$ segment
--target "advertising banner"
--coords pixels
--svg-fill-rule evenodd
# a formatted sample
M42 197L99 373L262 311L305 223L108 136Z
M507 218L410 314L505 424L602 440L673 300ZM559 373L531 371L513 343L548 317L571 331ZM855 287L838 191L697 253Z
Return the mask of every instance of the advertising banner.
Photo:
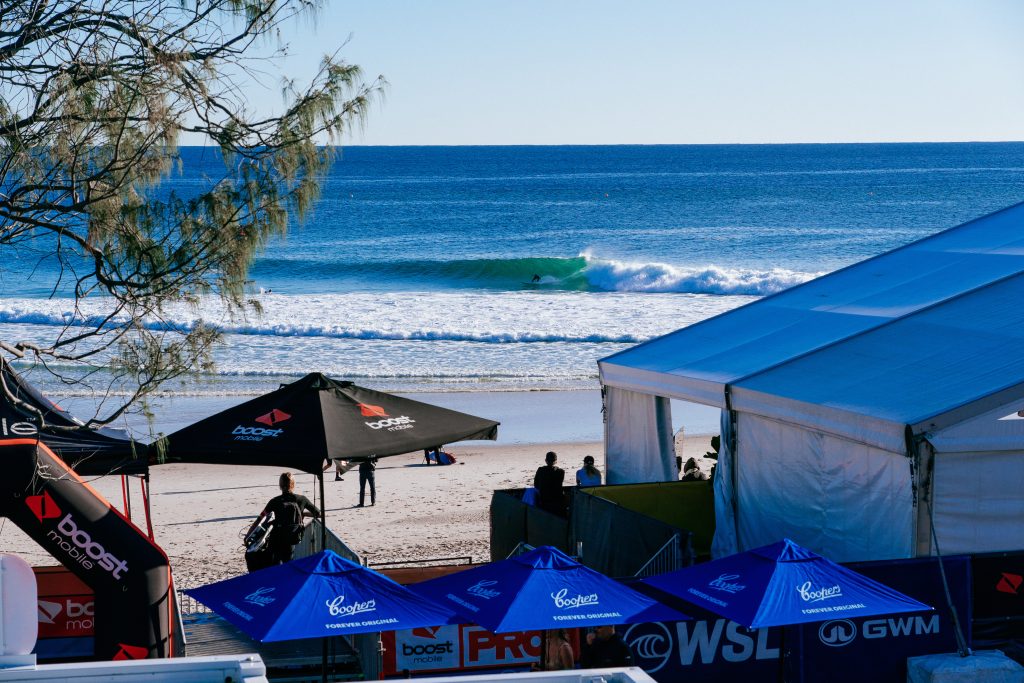
M381 633L385 649L384 664L384 675L401 677L406 674L436 673L493 669L510 670L527 670L539 661L542 649L542 635L540 631L530 631L495 634L475 625L452 625ZM571 628L568 632L575 658L579 658L579 636L577 630Z
M49 660L92 656L94 646L95 597L91 589L77 577L64 567L34 567L38 590L38 638L35 653L40 660Z
M690 682L733 680L774 680L778 678L780 645L790 652L788 680L843 682L866 681L901 683L906 679L906 657L956 650L955 636L936 559L918 559L855 564L846 566L934 607L936 611L868 618L832 620L785 629L785 642L780 628L752 630L689 605L679 607L696 618L688 622L639 624L624 628L624 637L633 654L634 662L658 681L666 683L683 680ZM944 559L951 597L970 643L971 583L970 564L966 556Z
M1024 552L996 553L972 556L973 595L974 603L973 637L977 646L984 649L1009 647L1016 652L1021 652L1021 643L1024 639Z

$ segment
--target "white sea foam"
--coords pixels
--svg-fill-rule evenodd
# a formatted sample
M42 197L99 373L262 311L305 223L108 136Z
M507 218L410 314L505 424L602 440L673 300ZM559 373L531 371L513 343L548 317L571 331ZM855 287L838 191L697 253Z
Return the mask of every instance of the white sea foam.
M679 267L657 262L641 263L602 259L589 252L582 252L587 264L583 274L589 283L598 290L643 293L681 293L758 296L770 295L817 277L823 273L807 273L778 268L763 270L721 267L712 265L701 267Z

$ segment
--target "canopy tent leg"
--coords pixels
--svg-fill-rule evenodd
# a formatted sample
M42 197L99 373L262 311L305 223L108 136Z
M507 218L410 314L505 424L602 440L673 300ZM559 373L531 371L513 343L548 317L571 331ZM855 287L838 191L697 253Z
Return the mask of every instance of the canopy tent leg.
M155 541L154 531L151 518L151 514L149 490L149 475L148 471L140 481L144 510L149 539Z
M327 528L326 525L326 511L325 490L323 473L322 472L317 475L319 483L321 510L321 521L320 550L322 551L326 549Z

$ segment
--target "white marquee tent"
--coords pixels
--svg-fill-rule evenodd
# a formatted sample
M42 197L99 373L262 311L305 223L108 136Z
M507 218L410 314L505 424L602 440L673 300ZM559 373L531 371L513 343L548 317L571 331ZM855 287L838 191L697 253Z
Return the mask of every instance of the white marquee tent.
M674 398L722 408L722 447L715 485L716 531L713 552L720 556L787 537L840 561L911 557L941 553L978 552L1024 548L1024 420L1016 412L1024 408L1024 203L986 216L600 360L601 381L606 393L606 452L609 483L675 479L669 399Z

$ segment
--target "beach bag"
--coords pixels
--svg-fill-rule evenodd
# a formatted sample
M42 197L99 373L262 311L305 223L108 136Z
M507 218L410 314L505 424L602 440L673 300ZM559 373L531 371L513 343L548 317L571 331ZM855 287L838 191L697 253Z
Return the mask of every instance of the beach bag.
M271 566L273 562L273 557L268 547L262 545L258 550L252 551L247 551L244 556L247 569L250 572L261 570Z

